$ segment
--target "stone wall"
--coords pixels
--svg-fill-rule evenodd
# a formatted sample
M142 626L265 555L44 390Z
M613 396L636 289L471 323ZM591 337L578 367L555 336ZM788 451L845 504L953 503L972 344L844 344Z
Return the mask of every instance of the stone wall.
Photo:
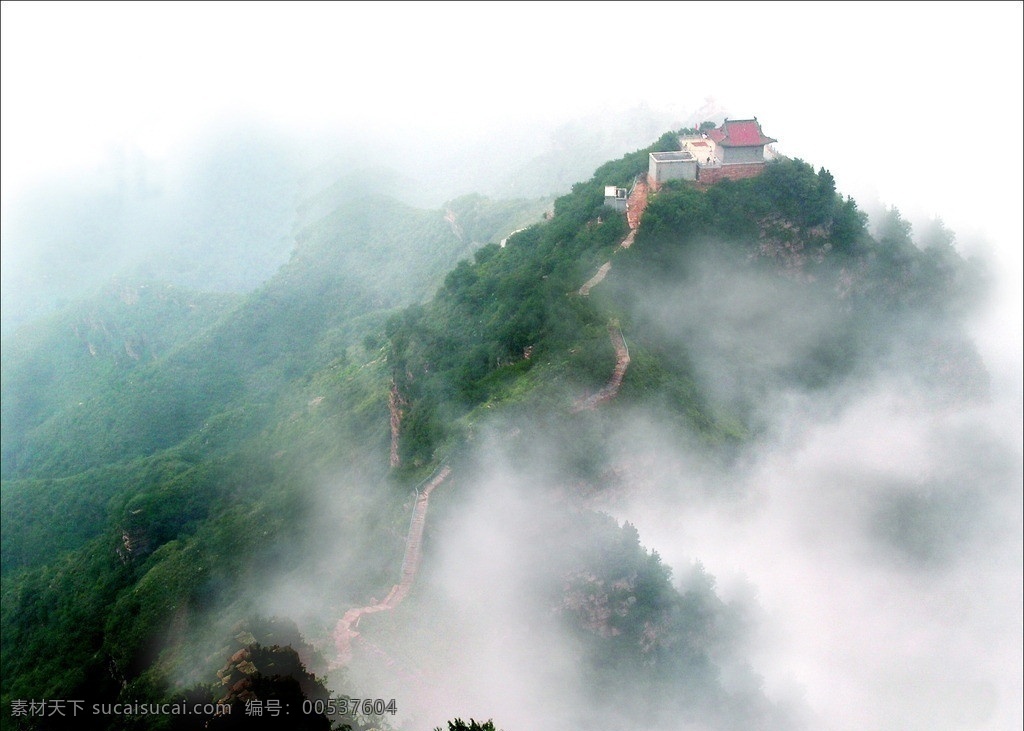
M764 163L749 163L745 164L735 164L710 167L699 167L697 177L698 182L705 185L709 185L725 179L736 180L755 177L761 174L764 169Z

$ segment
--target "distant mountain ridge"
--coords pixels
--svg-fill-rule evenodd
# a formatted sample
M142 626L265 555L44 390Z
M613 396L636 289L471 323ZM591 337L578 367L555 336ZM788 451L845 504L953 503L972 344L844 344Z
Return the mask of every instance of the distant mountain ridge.
M390 196L419 207L436 208L445 201L475 192L495 198L539 198L551 195L587 175L601 160L640 145L671 123L671 115L639 107L570 123L552 131L550 124L527 130L506 130L470 148L466 143L434 150L437 141L386 141L341 135L340 140L318 140L313 144L282 139L257 125L211 133L163 161L152 161L133 148L115 150L98 169L46 185L13 202L3 230L3 335L78 298L94 292L115 275L142 280L157 280L194 290L248 292L271 277L290 255L296 231L330 212L342 195L375 193Z
M906 376L929 384L936 398L971 400L984 394L984 371L961 322L980 286L977 272L941 234L919 246L896 211L872 237L854 200L841 196L831 175L794 159L771 162L760 177L702 187L672 180L651 197L628 249L628 217L605 205L605 186L626 187L647 170L649 154L678 145L675 131L652 144L605 164L554 202L464 196L427 211L347 183L326 192L303 221L290 260L250 294L208 298L155 283L122 284L88 305L16 334L3 351L3 704L19 698L164 699L193 693L207 701L226 696L215 670L244 665L221 652L242 642L237 623L266 611L263 592L283 584L302 597L303 630L324 636L346 607L371 606L400 572L412 488L444 462L454 475L432 517L467 540L460 559L469 565L492 533L510 540L509 567L523 568L523 595L458 596L460 601L536 619L529 632L564 633L574 643L585 706L569 722L588 729L639 698L653 720L690 718L714 728L800 728L796 715L769 700L744 656L742 608L725 603L699 564L678 581L632 527L598 514L574 499L628 484L630 471L612 457L621 425L643 412L667 434L693 443L707 462L728 465L772 428L770 406L780 394L825 392L904 361L924 364ZM449 626L473 630L472 614L433 617L450 587L431 584L431 524L424 530L423 579L402 602L409 614L387 620L397 643L403 621L426 637L404 650L419 663L458 655L458 643L442 638ZM502 509L488 532L458 521L484 492ZM497 462L517 478L488 488ZM582 295L579 289L607 264L606 276ZM393 424L400 464L389 461ZM195 717L183 729L219 721Z

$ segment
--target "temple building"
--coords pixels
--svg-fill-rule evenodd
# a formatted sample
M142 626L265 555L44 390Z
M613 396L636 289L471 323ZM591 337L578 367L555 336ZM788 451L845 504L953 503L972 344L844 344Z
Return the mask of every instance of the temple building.
M707 185L723 179L738 179L754 177L761 173L766 160L765 147L777 141L765 135L756 118L737 120L726 119L721 126L704 133L680 137L681 151L649 153L648 182L655 190L666 181L677 179L688 180Z
M707 136L715 144L716 156L722 165L764 162L764 149L766 145L778 141L764 135L756 118L748 120L726 120L721 127L708 131Z

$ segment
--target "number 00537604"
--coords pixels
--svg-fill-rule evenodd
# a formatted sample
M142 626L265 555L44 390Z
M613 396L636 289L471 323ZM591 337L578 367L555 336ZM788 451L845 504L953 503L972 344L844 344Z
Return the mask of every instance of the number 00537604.
M378 698L374 699L340 698L342 699L314 700L303 700L303 714L342 715L361 714L366 716L373 715L381 715L388 713L393 715L397 713L397 705L395 699L386 700Z

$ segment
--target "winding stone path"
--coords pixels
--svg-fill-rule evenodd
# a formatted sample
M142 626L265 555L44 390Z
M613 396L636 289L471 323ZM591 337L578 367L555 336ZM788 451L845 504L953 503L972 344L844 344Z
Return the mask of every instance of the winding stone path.
M365 615L393 609L406 597L414 581L421 558L421 549L426 515L430 493L450 475L452 469L445 464L432 478L422 490L418 491L406 540L406 548L401 570L400 581L392 587L388 595L383 601L363 607L349 609L338 622L333 633L333 637L337 653L336 667L348 664L352 655L352 641L360 635L356 630L359 620Z

